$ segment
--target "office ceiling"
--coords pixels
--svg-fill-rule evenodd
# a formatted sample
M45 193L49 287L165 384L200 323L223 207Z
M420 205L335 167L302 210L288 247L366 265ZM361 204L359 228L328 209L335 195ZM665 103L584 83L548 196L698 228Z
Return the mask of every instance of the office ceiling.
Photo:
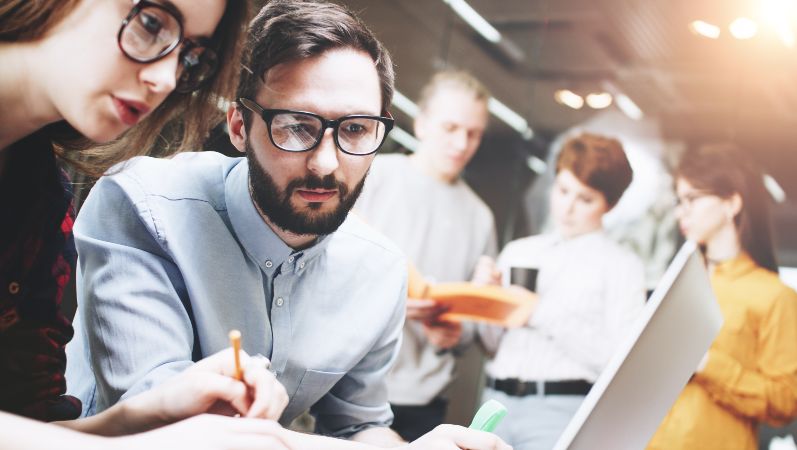
M496 98L524 117L543 143L599 113L586 107L576 111L554 101L554 91L564 88L583 94L612 87L629 96L647 116L659 122L665 140L686 146L719 140L731 140L745 148L784 189L787 200L775 207L775 227L782 261L797 266L797 148L797 49L784 46L770 23L765 23L762 14L762 0L468 0L469 4L503 35L510 44L492 45L455 14L443 0L341 0L359 13L389 48L397 65L397 89L414 99L434 69L450 66L467 69L484 81ZM748 40L738 40L729 35L728 24L741 15L760 22L757 36ZM688 24L697 18L721 26L721 35L716 41L692 34ZM507 140L518 133L493 118L488 137ZM794 10L779 16L797 30L797 4ZM396 113L399 124L411 130L409 117Z
M495 97L526 118L538 136L551 137L590 118L596 111L585 107L577 112L554 101L554 92L564 87L583 94L613 86L631 98L647 117L659 119L665 138L690 144L719 139L731 139L751 150L793 197L797 197L797 177L790 176L797 163L797 49L785 47L771 29L762 24L756 37L743 42L730 36L726 26L737 16L759 19L760 1L710 0L469 0L469 4L495 27L520 53L520 58L481 37L441 0L344 0L345 4L357 11L390 49L397 65L397 89L413 99L433 71L445 65L468 69L488 85ZM687 26L694 19L702 19L724 27L718 40L696 36ZM496 120L491 133L510 134L515 132ZM407 118L398 114L400 123L410 124Z

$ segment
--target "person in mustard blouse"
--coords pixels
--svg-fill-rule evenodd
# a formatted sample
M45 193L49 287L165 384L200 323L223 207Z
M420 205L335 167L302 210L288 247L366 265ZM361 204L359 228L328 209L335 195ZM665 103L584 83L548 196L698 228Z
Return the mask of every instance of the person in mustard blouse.
M676 189L679 201L676 212L682 234L702 246L711 278L711 283L725 319L723 327L693 376L678 398L648 445L648 450L709 449L757 449L757 429L760 421L781 426L797 416L797 293L779 280L771 237L767 196L761 176L739 150L729 145L712 145L686 154L676 172Z

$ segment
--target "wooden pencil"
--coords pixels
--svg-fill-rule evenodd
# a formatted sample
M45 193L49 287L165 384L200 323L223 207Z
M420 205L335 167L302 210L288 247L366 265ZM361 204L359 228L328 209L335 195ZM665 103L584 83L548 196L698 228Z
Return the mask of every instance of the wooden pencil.
M235 373L235 378L240 381L243 379L243 374L240 361L241 338L241 334L239 330L231 330L229 333L229 337L231 345L234 351Z

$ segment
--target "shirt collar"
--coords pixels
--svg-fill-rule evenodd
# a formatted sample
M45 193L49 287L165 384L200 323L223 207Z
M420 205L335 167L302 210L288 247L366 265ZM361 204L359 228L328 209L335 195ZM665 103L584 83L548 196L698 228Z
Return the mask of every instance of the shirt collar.
M733 279L738 278L754 270L758 267L753 259L746 252L742 252L734 258L722 262L714 267L714 274L717 276L727 277Z
M560 244L573 245L583 245L602 239L604 235L604 230L600 227L599 229L578 235L578 236L568 238L564 236L557 231L553 233L554 238L553 241L556 245Z
M326 246L328 241L327 236L320 236L313 246L296 252L284 242L264 221L253 204L249 190L249 178L248 161L243 157L240 161L233 169L225 181L225 199L231 223L238 240L252 259L257 262L263 272L272 277L278 268L285 263L282 272L291 271L302 272L307 264L322 252Z

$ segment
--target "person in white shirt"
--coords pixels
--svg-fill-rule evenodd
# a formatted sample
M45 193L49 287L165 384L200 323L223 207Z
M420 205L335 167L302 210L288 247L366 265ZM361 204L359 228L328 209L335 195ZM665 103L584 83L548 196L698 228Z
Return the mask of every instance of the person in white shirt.
M469 281L481 254L496 254L494 218L489 208L460 176L477 150L488 122L487 102L490 96L484 85L466 71L446 70L435 74L423 89L419 101L420 112L413 125L419 141L418 149L411 155L393 154L376 156L363 192L355 207L358 214L398 245L425 278L436 282ZM389 399L395 418L392 427L406 440L413 440L443 423L448 401L441 394L453 379L455 359L473 340L474 326L436 320L442 311L432 301L416 301L407 304L407 319L403 331L403 341L396 363L387 378Z
M500 254L497 263L485 256L480 260L473 282L492 284L510 284L509 274L525 274L524 286L538 293L538 304L525 327L506 330L493 327L480 328L480 337L487 351L493 355L487 366L487 386L483 399L495 399L506 405L511 413L494 431L517 450L550 450L600 373L645 301L644 266L637 257L611 240L602 229L602 218L618 201L632 179L632 171L621 145L617 140L590 134L583 134L565 142L557 161L555 182L550 193L550 211L555 227L554 233L526 237L509 243Z

